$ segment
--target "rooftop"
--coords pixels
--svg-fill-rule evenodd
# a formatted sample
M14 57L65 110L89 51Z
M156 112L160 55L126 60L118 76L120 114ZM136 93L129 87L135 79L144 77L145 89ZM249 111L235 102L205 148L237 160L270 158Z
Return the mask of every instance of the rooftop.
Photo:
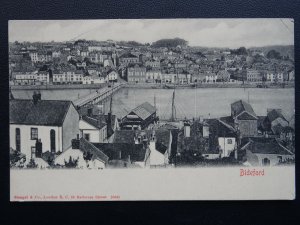
M156 108L149 103L147 102L145 102L141 104L131 111L132 112L134 113L142 119L144 120L146 119L154 113L156 112Z
M93 143L93 145L105 153L108 157L109 161L114 160L129 160L134 162L137 161L144 161L145 159L146 153L146 149L143 144L139 144L119 143Z
M33 100L27 100L15 99L10 101L10 123L13 124L41 125L62 126L65 117L72 103L71 101L47 100L38 100L36 104L34 104Z
M251 105L248 103L242 100L238 100L240 101L237 101L231 104L231 110L232 114L234 117L239 115L243 112L246 112L251 115L255 117L257 117Z
M243 138L242 141L243 148L242 146L241 150L248 150L252 152L252 153L261 154L271 154L288 155L292 155L294 154L278 143L276 139L274 138L257 137L253 138Z

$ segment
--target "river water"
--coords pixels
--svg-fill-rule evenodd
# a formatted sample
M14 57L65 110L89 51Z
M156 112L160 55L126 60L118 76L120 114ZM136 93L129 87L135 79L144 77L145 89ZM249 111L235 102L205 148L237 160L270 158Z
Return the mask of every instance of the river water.
M239 88L205 88L201 89L175 89L175 105L177 118L210 117L217 117L230 115L230 104L240 99L249 101L257 115L266 115L267 108L281 108L287 119L290 119L294 114L294 108L295 94L293 88L279 89ZM123 88L113 95L113 113L120 117L124 116L127 112L142 103L147 101L153 105L155 100L158 113L161 119L168 119L171 115L171 109L173 89L141 89ZM65 90L41 90L42 99L75 100L88 94L96 90L88 89L67 89ZM32 98L33 90L13 90L12 92L15 98L29 99ZM104 109L108 110L108 104L107 102Z

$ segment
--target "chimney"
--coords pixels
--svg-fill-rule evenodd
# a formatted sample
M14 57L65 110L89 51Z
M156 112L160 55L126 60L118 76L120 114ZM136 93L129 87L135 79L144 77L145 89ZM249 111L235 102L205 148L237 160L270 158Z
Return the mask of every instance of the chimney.
M77 134L77 138L76 139L72 139L71 143L72 147L72 149L80 149L80 143L79 134Z
M208 138L209 136L209 125L207 123L203 123L203 137Z
M92 114L93 108L88 108L87 110L87 114L88 116L92 116Z
M149 146L150 152L156 150L156 139L155 132L153 129L153 133L151 134L150 143L149 141Z
M41 98L41 94L36 93L36 91L34 91L33 96L32 95L33 98L33 102L35 106L37 103Z
M40 91L38 91L37 96L38 100L41 100L41 95Z
M41 158L42 156L42 144L41 139L37 139L39 140L36 140L36 145L35 143L36 150L36 154L34 155L38 158Z
M184 124L184 137L190 137L190 123L187 121L185 121Z

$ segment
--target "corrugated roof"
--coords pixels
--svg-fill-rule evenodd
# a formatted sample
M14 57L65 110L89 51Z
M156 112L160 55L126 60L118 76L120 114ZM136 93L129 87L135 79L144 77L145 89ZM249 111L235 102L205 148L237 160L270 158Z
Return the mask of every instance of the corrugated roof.
M17 99L19 100L10 100L10 124L17 124L40 125L45 125L60 126L63 124L65 116L73 102L69 101L47 100L39 100L35 105L33 100L23 100Z
M151 103L146 102L133 109L132 112L134 113L142 119L144 120L146 119L154 113L156 112L156 111L155 107L150 104Z

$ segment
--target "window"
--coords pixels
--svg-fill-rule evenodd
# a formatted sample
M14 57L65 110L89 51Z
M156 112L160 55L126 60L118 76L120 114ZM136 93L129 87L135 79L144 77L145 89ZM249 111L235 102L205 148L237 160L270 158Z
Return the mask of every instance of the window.
M31 128L31 140L37 140L38 138L38 128Z
M21 138L20 133L20 128L16 128L16 149L17 151L21 151L21 142L20 144L21 140L20 142Z
M264 158L262 161L262 165L265 166L270 166L270 160L268 158Z
M90 134L84 134L84 138L88 141L90 141Z
M34 159L35 157L36 152L36 148L37 147L33 146L31 148L31 158Z
M282 156L277 156L279 164L280 163L282 162Z
M232 144L232 139L227 139L227 144Z
M51 129L50 132L50 150L51 152L55 152L56 151L56 147L55 144L56 146L55 137L55 130Z

